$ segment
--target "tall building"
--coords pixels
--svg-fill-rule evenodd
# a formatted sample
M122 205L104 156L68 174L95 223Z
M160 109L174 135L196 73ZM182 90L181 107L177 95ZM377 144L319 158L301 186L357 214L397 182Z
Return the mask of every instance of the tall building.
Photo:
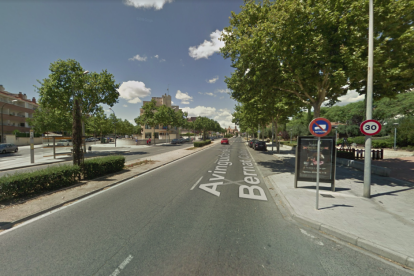
M36 100L33 96L32 100L29 100L26 95L21 92L14 94L6 91L2 84L0 87L0 110L2 117L2 121L0 122L0 126L2 127L4 135L7 134L12 134L14 130L17 130L24 133L30 133L30 127L26 120L28 118L32 118L34 112L39 106L36 102Z
M141 127L143 132L142 134L142 138L153 138L166 139L167 131L167 126L165 126L159 125L154 128L148 125L144 125L142 126ZM179 109L179 106L173 106L171 103L171 95L166 94L161 97L152 97L152 99L156 101L156 106L160 106L165 105L172 108L176 111L180 110ZM169 125L168 130L169 137L170 139L177 138L179 135L179 129L176 127L170 127ZM141 107L140 112L140 117L143 113L144 111ZM150 102L151 101L143 101L143 105ZM154 133L154 137L152 137L152 133Z

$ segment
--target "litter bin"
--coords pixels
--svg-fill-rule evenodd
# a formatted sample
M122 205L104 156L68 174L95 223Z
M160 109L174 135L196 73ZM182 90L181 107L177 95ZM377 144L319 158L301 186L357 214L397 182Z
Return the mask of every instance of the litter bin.
M88 150L91 151L92 149L91 145L90 147L89 145Z

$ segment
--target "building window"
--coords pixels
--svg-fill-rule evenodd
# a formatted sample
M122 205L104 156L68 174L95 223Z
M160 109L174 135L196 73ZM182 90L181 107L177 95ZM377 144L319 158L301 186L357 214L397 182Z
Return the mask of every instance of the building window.
M151 129L151 127L150 126L146 124L145 127L145 129Z
M154 133L154 138L159 138L159 133Z
M145 133L145 138L151 138L151 133Z
M159 125L157 125L156 124L155 129L159 129Z

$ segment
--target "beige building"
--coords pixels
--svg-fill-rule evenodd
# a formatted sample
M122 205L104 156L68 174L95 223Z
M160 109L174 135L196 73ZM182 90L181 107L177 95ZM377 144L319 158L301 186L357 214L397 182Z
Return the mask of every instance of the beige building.
M0 85L0 111L2 114L0 114L0 120L2 115L2 121L0 121L0 125L3 131L4 135L8 134L12 134L14 130L17 130L24 133L30 133L30 127L26 120L28 118L32 118L34 112L39 106L36 102L36 100L33 96L32 100L27 99L27 96L21 92L14 94L6 91L2 85ZM4 141L1 136L0 141ZM0 136L1 134L1 128L0 130Z
M179 128L175 127L168 126L168 132L166 126L159 125L154 128L148 125L144 125L140 127L142 128L141 140L142 139L146 138L167 139L173 139L179 137L180 132ZM152 99L156 101L156 106L160 106L165 105L172 108L176 111L180 110L179 109L179 106L173 106L171 103L171 95L166 94L161 97L152 97ZM140 116L144 113L143 109L141 107L140 112ZM143 101L143 105L146 103L151 102L149 101Z

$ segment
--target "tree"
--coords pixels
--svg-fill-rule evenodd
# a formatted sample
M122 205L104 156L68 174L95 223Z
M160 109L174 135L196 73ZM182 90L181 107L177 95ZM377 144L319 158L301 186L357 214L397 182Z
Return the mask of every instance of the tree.
M82 114L90 113L92 114L98 109L98 105L102 103L112 106L116 103L119 96L117 89L119 85L115 83L113 75L104 70L98 74L96 73L86 74L78 61L71 59L64 61L60 59L50 65L49 69L51 72L47 78L37 82L41 85L36 87L40 97L39 103L41 108L51 110L56 109L67 115L73 113L73 126L72 130L73 152L73 160L74 164L81 165L82 160L81 145L82 141L81 124Z
M321 2L297 0L256 3L252 1L246 1L239 14L232 13L230 23L221 36L226 45L220 50L224 58L230 58L235 71L225 80L232 93L232 97L238 98L247 93L243 88L249 87L252 80L280 92L287 98L293 96L314 110L314 117L319 117L321 104L327 100L332 105L350 89L355 89L361 94L366 93L367 57L368 2L363 0L338 0ZM410 58L414 53L413 45L414 35L411 29L413 19L414 1L376 1L374 14L378 15L375 31L374 97L394 96L398 93L402 93L413 87L413 70L414 60Z
M62 132L66 131L70 131L72 127L72 116L66 112L61 111L63 110L48 108L50 109L44 108L39 108L34 111L32 118L27 118L28 124L38 133L44 133L50 131L58 131Z
M90 133L94 133L94 135L99 134L101 138L105 135L111 132L113 128L112 124L109 119L106 115L102 107L103 106L99 106L96 111L94 115L88 118L86 122L86 130Z
M204 117L199 116L194 122L195 127L197 130L201 130L203 134L203 140L206 140L206 132L208 131L212 131L216 129L217 129L217 124L218 124L215 120Z
M137 124L140 125L147 125L151 127L153 131L152 132L151 137L154 138L154 127L160 124L156 115L158 108L156 105L156 103L155 99L150 100L152 101L147 102L142 106L143 112L143 114L134 119ZM154 142L155 144L155 139Z

